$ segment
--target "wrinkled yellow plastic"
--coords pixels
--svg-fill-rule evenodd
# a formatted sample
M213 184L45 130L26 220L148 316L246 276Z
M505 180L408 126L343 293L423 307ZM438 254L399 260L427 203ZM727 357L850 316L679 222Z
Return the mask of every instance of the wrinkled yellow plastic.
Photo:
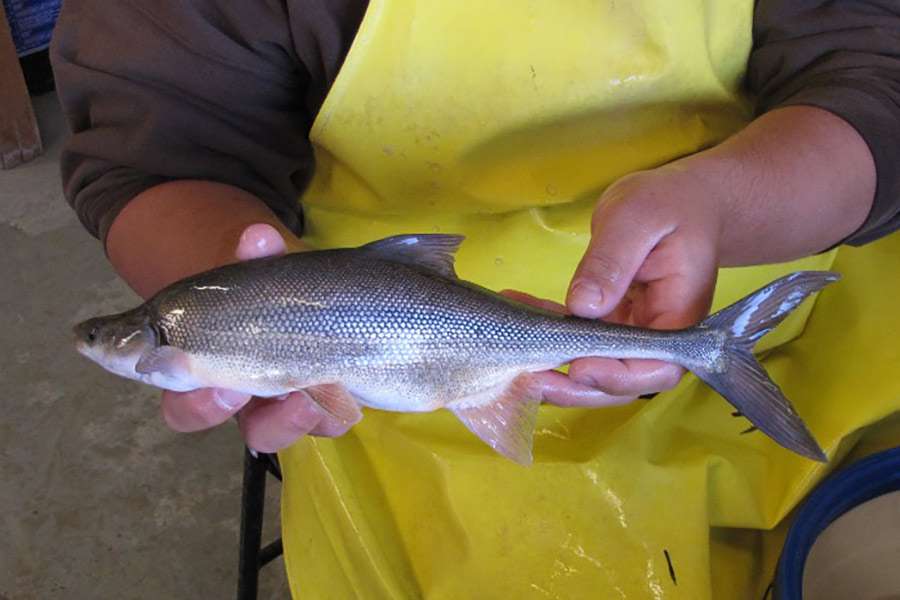
M751 2L553 2L384 0L372 2L353 48L313 127L318 169L303 202L308 216L308 241L318 247L354 245L396 233L442 231L468 235L456 261L459 275L494 289L513 288L560 300L587 241L591 208L600 192L620 175L652 167L720 141L750 119L748 104L738 92L750 45ZM307 438L283 452L282 522L288 575L295 598L761 598L771 578L790 511L831 468L791 454L758 432L741 435L748 425L725 401L690 375L675 390L628 406L590 410L542 407L535 435L535 466L524 468L495 454L447 412L403 414L369 410L349 434L335 440ZM900 353L898 349L900 236L859 249L842 249L791 264L721 271L715 304L718 309L781 274L800 268L836 268L845 278L808 302L758 345L767 366L829 454L839 459L854 446L864 429L900 407ZM899 440L896 428L882 431L875 446Z

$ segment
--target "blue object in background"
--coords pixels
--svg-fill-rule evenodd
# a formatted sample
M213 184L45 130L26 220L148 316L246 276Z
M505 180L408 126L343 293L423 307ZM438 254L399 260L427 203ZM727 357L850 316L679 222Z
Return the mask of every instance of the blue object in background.
M879 496L900 490L900 447L878 453L856 462L835 474L823 483L810 497L801 509L789 532L782 553L773 587L773 599L778 600L801 600L804 568L811 549L817 538L828 525L853 508Z
M62 0L2 0L9 24L17 54L20 57L46 49L49 45L54 26L61 7Z

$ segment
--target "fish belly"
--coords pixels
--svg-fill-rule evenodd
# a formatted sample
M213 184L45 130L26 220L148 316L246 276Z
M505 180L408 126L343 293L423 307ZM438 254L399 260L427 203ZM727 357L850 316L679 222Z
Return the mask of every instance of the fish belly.
M342 382L365 406L383 410L409 412L426 412L444 408L468 407L489 404L495 398L497 390L505 388L512 380L523 373L543 370L557 366L560 361L547 361L522 364L464 364L445 361L412 365L396 365L374 369L369 373L348 374Z

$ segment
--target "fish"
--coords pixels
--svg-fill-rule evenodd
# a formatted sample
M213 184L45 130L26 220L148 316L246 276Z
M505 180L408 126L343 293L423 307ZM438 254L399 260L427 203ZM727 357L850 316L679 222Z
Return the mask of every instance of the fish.
M90 319L74 327L77 350L112 373L166 389L182 392L207 387L227 388L266 398L302 390L327 413L350 425L362 418L359 406L391 411L424 412L446 408L496 452L522 465L532 465L535 422L543 392L534 373L560 367L579 357L642 358L674 362L693 372L775 442L807 458L825 462L828 458L798 413L752 354L756 341L780 323L804 299L840 277L831 271L801 271L786 275L694 325L681 330L656 330L577 317L530 306L457 277L453 260L464 236L449 234L406 234L386 238L357 247L309 251L228 264L175 282L139 306L122 313Z

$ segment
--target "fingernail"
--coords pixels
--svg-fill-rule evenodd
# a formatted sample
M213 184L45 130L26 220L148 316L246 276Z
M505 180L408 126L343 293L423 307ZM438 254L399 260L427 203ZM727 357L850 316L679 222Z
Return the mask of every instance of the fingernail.
M248 399L248 394L238 391L216 388L213 393L213 398L217 405L218 405L224 409L230 411L241 406L246 403Z
M592 282L584 280L579 280L574 282L568 295L568 301L569 307L577 309L580 312L591 313L583 316L601 316L603 295L600 287Z
M273 226L263 223L258 223L248 226L242 233L235 254L238 261L284 253L285 249L285 243L278 232Z

